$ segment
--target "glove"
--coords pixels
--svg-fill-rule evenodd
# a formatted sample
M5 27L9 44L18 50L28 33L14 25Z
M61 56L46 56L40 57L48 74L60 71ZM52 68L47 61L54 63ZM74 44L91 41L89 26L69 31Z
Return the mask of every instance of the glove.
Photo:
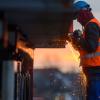
M82 37L82 32L78 29L79 30L75 30L73 33L73 38L76 40L80 40L78 39Z
M82 37L82 32L80 30L76 30L73 32L72 39L72 46L75 48L73 49L77 49L76 50L80 48L80 41Z

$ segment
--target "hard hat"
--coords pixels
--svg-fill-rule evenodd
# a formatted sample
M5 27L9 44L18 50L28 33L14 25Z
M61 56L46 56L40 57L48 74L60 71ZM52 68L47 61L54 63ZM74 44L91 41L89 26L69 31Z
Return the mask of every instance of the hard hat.
M73 4L74 9L79 10L87 10L91 9L89 4L87 2L83 1L79 1Z

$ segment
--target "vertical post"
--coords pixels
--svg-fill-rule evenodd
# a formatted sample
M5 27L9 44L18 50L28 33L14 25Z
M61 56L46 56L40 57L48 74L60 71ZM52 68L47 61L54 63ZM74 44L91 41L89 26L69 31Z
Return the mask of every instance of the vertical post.
M14 60L9 60L7 61L3 61L3 66L2 79L2 100L14 100L14 94L15 90L14 92L15 84L15 73L17 70L18 62Z
M6 50L8 47L9 43L9 39L8 26L7 14L5 13L4 12L3 21L4 19L3 26L3 46Z
M69 33L72 33L73 31L73 19L70 23L69 29Z
M3 31L3 14L4 13L0 12L0 39L2 39Z
M2 50L3 52L2 45L3 47L2 42L3 29L3 12L0 11L0 100L1 100L1 92L2 90L1 89L2 85L1 87L2 81Z
M33 49L33 64L32 77L32 82L33 86L32 84L33 88L32 93L34 97L34 75L33 77L34 73L34 53L35 49Z

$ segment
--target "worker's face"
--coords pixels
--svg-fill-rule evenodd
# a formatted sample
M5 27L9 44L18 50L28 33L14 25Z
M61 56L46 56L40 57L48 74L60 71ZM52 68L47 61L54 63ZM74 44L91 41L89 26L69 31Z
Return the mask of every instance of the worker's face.
M78 22L83 26L85 24L85 20L82 16L78 16L77 19Z
M80 11L77 17L77 21L82 25L84 26L86 23L87 16L85 11Z
M77 20L82 26L82 20L79 18L77 18Z

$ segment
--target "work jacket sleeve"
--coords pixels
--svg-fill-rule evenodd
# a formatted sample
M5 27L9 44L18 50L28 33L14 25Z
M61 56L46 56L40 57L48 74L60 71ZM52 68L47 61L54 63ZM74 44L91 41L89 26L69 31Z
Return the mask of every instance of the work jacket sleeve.
M100 32L100 29L98 25L95 23L91 22L89 23L88 23L84 31L85 31L85 38L82 39L80 43L81 43L82 48L88 52L93 52L97 49Z

